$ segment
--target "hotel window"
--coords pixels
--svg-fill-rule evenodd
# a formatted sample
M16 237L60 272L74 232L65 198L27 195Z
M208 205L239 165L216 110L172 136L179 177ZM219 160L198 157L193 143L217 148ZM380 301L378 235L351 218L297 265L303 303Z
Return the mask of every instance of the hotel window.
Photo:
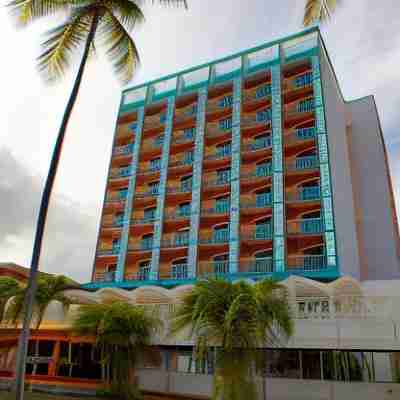
M254 150L256 150L271 147L272 143L271 136L269 135L264 134L255 137L253 146Z
M226 157L231 155L231 142L225 142L227 143L220 144L216 146L217 152L217 156L220 157Z
M127 196L128 192L128 188L126 187L124 188L122 188L118 190L118 198L121 199L125 199Z
M119 252L120 248L120 239L118 238L116 238L112 240L112 251L115 253Z
M229 241L229 225L227 224L228 225L219 226L214 228L213 237L215 243L225 243Z
M256 167L256 176L259 177L266 177L271 175L272 171L272 165L270 161L264 161L262 162L257 164Z
M256 116L256 120L257 122L261 122L270 121L271 119L271 108L268 108L263 110L257 111Z
M230 168L226 169L217 170L217 180L218 184L225 184L230 182Z
M266 97L270 95L271 95L271 85L269 84L267 84L257 88L256 91L256 99Z
M233 103L233 96L231 95L227 95L220 99L219 98L218 105L220 108L224 108L231 107Z
M300 87L311 85L312 81L312 74L309 72L296 77L295 82L295 86L299 88Z
M227 118L225 119L219 120L219 128L223 130L228 130L232 128L232 120L231 118Z
M273 265L272 250L265 250L267 251L262 251L256 254L255 256L254 271L252 272L260 272L264 273L273 272Z
M192 151L188 151L184 153L183 162L185 165L189 165L193 164L194 156L194 152Z
M195 128L193 127L189 128L185 128L183 132L183 136L185 139L190 140L194 138Z
M219 255L214 257L213 261L213 265L214 273L219 274L224 274L229 272L229 255L227 254L222 254L224 255Z
M157 158L150 160L150 170L152 171L156 171L160 170L161 166L161 158Z
M114 224L119 227L123 225L124 213L125 212L117 212L115 215L114 220Z
M185 192L187 191L191 191L192 189L192 176L188 176L181 178L180 182L181 184L181 191Z
M256 207L260 207L261 208L270 206L272 203L272 194L270 189L268 190L267 190L259 192L256 193Z
M178 213L178 215L182 217L186 217L190 215L191 209L191 203L189 202L185 202L187 203L183 203L179 204Z
M154 139L154 145L157 147L159 147L163 145L164 137L163 135L160 135Z
M187 279L188 275L187 266L187 258L183 258L178 260L173 261L172 266L172 278L175 279Z
M297 112L310 112L314 110L314 100L313 98L309 98L301 101L297 104Z
M135 132L137 128L137 124L138 126L137 122L135 122L131 124L130 123L129 128L134 132Z
M256 224L255 239L260 240L270 240L272 237L272 226L270 218L265 220L256 222Z
M148 280L149 278L150 271L151 265L151 261L149 260L144 261L140 262L139 267L138 276L138 280Z
M313 127L309 127L305 128L300 128L296 129L296 134L297 138L304 140L310 139L315 137L315 128Z
M174 239L175 245L176 246L180 247L183 246L188 246L189 242L189 229L186 229L175 233Z
M153 234L147 234L142 236L141 245L141 249L144 250L150 250L153 246Z
M228 213L230 209L230 198L228 197L219 197L221 198L217 198L216 201L215 208L217 213Z
M151 182L148 184L150 193L153 194L158 194L159 190L159 182L157 181L155 182Z
M144 211L144 220L147 222L154 221L154 220L156 216L156 212L157 208L156 207L152 207L150 208L146 208Z
M163 124L166 122L166 113L162 113L161 115L160 113L160 123Z

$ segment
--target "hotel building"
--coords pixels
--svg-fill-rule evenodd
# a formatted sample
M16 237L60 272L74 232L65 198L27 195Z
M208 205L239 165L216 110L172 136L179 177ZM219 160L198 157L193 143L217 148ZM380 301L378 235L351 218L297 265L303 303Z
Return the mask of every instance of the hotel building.
M222 275L230 279L246 278L257 279L272 276L281 280L292 274L325 281L348 275L360 280L394 278L399 272L398 231L385 149L374 100L370 97L348 102L344 101L323 42L317 29L311 30L125 90L122 96L117 122L95 258L91 287L115 286L129 288L150 284L172 287L211 274Z

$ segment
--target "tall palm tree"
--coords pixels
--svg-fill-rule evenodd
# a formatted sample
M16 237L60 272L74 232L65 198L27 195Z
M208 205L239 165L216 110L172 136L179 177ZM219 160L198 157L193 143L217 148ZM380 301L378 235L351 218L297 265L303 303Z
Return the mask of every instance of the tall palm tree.
M214 379L213 399L235 400L243 399L252 400L257 398L257 392L253 373L260 354L259 348L274 344L287 339L293 332L293 325L284 288L271 280L265 280L253 285L242 281L235 283L213 278L213 279L198 281L191 292L183 299L183 303L177 310L173 319L171 334L175 334L190 327L190 336L195 339L195 349L196 355L200 360L205 359L207 354L216 349L216 365Z
M25 26L40 18L51 15L61 15L66 16L64 23L49 31L46 38L42 44L42 52L38 58L39 70L46 80L52 82L60 79L70 67L75 56L81 54L79 67L58 133L40 205L34 241L26 299L26 310L18 349L16 375L16 400L23 400L25 365L30 324L43 236L50 198L55 180L65 134L79 90L90 51L94 49L95 40L100 42L105 48L117 76L124 82L128 82L132 77L139 60L139 56L134 40L130 37L130 33L137 24L143 21L144 17L140 7L142 0L12 0L8 5L15 17L18 24ZM160 5L182 4L186 7L186 0L158 0Z
M6 305L11 298L15 296L19 293L20 287L18 281L12 278L6 277L0 277L0 323L2 322L5 314Z
M59 301L66 309L70 304L70 300L63 295L64 290L78 287L77 285L72 283L71 280L63 276L42 275L38 277L37 288L33 304L33 320L35 321L34 328L38 330L43 320L46 309L52 301ZM25 306L24 301L26 296L26 292L30 289L27 287L25 288L21 288L16 292L7 309L5 319L10 323L15 324L19 321L23 320L25 312Z
M338 0L306 0L305 10L304 15L303 22L304 26L309 26L315 23L323 22L329 19L335 10L337 6Z
M138 360L148 354L155 354L149 350L151 335L158 329L160 322L157 318L145 312L143 308L131 305L124 302L115 302L110 304L86 305L79 308L77 316L73 323L72 331L81 336L92 336L96 338L95 345L99 351L102 365L112 372L107 376L111 378L111 386L116 395L125 399L135 399L140 397L138 389L133 379L133 370Z

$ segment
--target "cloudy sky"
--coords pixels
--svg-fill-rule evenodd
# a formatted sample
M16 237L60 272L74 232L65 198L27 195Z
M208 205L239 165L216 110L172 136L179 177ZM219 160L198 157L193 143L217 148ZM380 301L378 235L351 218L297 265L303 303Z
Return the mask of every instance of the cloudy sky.
M27 30L16 31L5 9L0 8L0 32L2 39L2 59L0 69L0 206L0 260L29 265L34 227L41 191L55 137L71 86L72 75L66 77L63 83L55 87L46 87L40 80L34 67L41 33L51 25L51 21L41 21ZM106 60L99 55L88 67L69 129L51 208L41 264L41 270L67 274L80 281L87 281L90 276L114 126L119 102L121 88L113 76ZM303 0L188 0L190 9L164 9L151 5L145 7L146 21L133 35L140 51L142 64L132 84L136 84L251 47L300 30ZM398 0L382 0L375 2L364 0L343 0L334 20L321 29L346 99L352 99L370 94L375 94L391 159L391 167L398 204L400 195L400 137L399 133L400 113L400 4Z

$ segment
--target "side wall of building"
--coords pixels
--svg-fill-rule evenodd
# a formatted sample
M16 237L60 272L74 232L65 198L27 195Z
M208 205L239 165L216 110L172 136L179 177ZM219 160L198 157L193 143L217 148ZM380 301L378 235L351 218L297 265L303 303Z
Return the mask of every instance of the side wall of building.
M351 124L348 129L351 164L353 180L356 188L355 196L359 217L357 221L362 239L360 243L360 249L363 254L363 259L361 271L361 280L367 280L392 279L400 276L399 252L399 241L397 220L391 183L384 142L380 128L379 119L373 97L368 97L347 103L346 107L351 114Z
M330 160L335 221L336 230L337 248L340 270L343 275L350 275L357 279L360 279L360 267L356 228L356 217L353 199L353 191L350 170L350 158L346 136L346 106L343 100L333 72L330 66L326 55L323 48L321 51L321 76L325 106L325 112L328 137L329 154Z

